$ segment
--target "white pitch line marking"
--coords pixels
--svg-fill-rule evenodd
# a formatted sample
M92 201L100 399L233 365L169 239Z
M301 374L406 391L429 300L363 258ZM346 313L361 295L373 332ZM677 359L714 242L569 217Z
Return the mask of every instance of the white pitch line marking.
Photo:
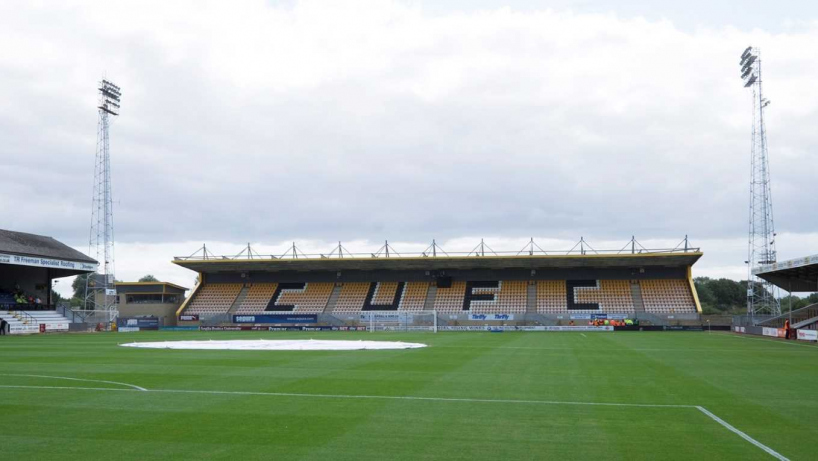
M584 333L580 333L582 337L588 338L587 337Z
M136 386L123 383L115 383L129 386L133 388L106 388L84 387L50 386L0 385L0 388L15 389L72 390L136 392L192 394L262 396L351 399L369 399L423 401L520 404L587 406L629 407L646 408L673 408L696 409L741 438L781 461L790 461L789 459L726 422L702 406L695 405L620 403L530 400L502 399L482 399L460 398L401 396L352 395L334 394L317 394L295 393L239 391L197 390L163 389L146 389ZM107 381L97 381L95 382L114 383ZM15 375L19 376L36 376L34 375Z
M194 390L174 389L135 389L113 388L56 386L6 385L0 385L0 388L82 390L131 392L140 390L153 393L203 394L214 395L236 395L286 397L313 398L358 399L392 400L427 401L454 402L482 403L534 404L551 405L596 406L627 407L667 408L697 408L693 405L622 403L561 401L531 400L505 399L485 399L409 396L348 395L342 394L323 394L245 391Z
M148 391L145 388L131 384L111 381L101 380L85 379L68 377L54 376L39 375L27 374L0 374L0 376L23 377L43 378L52 379L57 379L74 381L87 382L91 382L111 384L125 386L141 391Z
M738 435L745 440L766 452L772 456L782 461L789 461L789 459L765 445L759 442L743 432L728 423L703 407L699 406L696 406L697 409L718 423L732 432Z

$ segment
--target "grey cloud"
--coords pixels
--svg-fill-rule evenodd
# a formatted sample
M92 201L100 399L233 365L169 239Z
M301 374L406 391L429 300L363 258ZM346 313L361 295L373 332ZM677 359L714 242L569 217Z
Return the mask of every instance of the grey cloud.
M391 34L360 38L340 29L334 47L362 47L349 64L327 69L319 66L300 83L295 76L312 67L277 55L284 44L258 30L263 42L243 44L259 52L238 63L213 62L228 25L219 24L206 36L207 12L191 11L193 25L181 30L151 29L136 20L119 36L78 11L64 15L61 28L42 36L55 53L71 51L73 57L55 58L43 69L1 59L0 166L10 174L0 202L7 215L4 227L53 235L81 247L87 238L96 121L92 94L106 55L96 39L109 37L116 52L107 74L123 86L123 111L112 132L117 239L121 242L246 241L389 239L418 242L466 235L549 236L567 239L590 234L606 240L638 235L672 239L687 234L703 239L734 239L745 235L750 113L732 58L748 40L759 39L775 51L790 43L813 44L818 28L786 36L752 35L722 28L684 33L665 23L538 13L536 25L525 13L502 14L502 25L483 31L492 14L427 17L395 7L394 16L408 18ZM818 218L803 211L817 207L818 197L801 192L809 186L818 106L813 98L796 110L775 103L770 128L776 214L780 229L794 233L814 231ZM789 54L785 66L792 74L770 77L769 93L780 93L782 104L808 88L789 87L814 69L814 64ZM311 19L307 11L292 25L281 19L301 38ZM34 33L12 23L21 48ZM585 31L563 39L550 26ZM333 55L303 57L331 67ZM665 50L679 49L678 58L665 58ZM72 33L82 25L92 26L80 36ZM319 42L302 46L321 50ZM186 37L176 42L171 31Z

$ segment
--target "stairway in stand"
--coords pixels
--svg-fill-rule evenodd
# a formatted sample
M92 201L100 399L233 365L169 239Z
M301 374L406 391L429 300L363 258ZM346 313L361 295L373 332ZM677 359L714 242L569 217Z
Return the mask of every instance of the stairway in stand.
M645 312L644 304L641 291L641 287L638 281L631 281L631 290L633 301L634 308L635 312Z
M537 314L537 288L536 281L527 285L526 313L527 314Z
M428 289L426 298L424 304L424 311L430 311L434 310L434 305L436 296L437 288L436 284L431 284Z
M232 317L235 313L246 297L249 291L249 287L246 285L242 287L240 292L227 312L228 318L232 319Z
M328 314L332 313L336 305L338 299L340 295L342 287L337 284L333 288L333 290L331 294L323 311L324 314Z

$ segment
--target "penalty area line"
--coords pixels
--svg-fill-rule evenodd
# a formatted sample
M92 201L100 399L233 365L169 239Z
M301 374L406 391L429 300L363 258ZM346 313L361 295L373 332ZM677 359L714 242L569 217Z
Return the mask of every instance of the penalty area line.
M695 406L698 410L730 431L736 434L745 440L771 455L771 456L782 461L789 461L789 459L767 446L759 442L740 430L720 418L702 406Z

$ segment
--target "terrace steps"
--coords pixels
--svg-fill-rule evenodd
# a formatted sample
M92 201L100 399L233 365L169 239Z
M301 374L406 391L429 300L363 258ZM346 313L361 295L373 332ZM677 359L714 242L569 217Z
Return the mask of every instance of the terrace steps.
M641 287L637 281L631 281L630 287L633 300L634 312L644 313L645 311L644 302L642 296Z
M235 313L246 297L249 291L249 287L244 285L238 295L227 312L228 318L232 318Z
M526 311L526 314L537 314L537 287L536 283L529 283L527 286Z
M337 301L340 296L341 291L342 287L337 284L333 288L333 290L329 297L326 305L323 311L324 314L332 313L337 303Z
M427 293L423 310L430 311L434 310L435 300L437 292L437 286L434 284L430 284Z

